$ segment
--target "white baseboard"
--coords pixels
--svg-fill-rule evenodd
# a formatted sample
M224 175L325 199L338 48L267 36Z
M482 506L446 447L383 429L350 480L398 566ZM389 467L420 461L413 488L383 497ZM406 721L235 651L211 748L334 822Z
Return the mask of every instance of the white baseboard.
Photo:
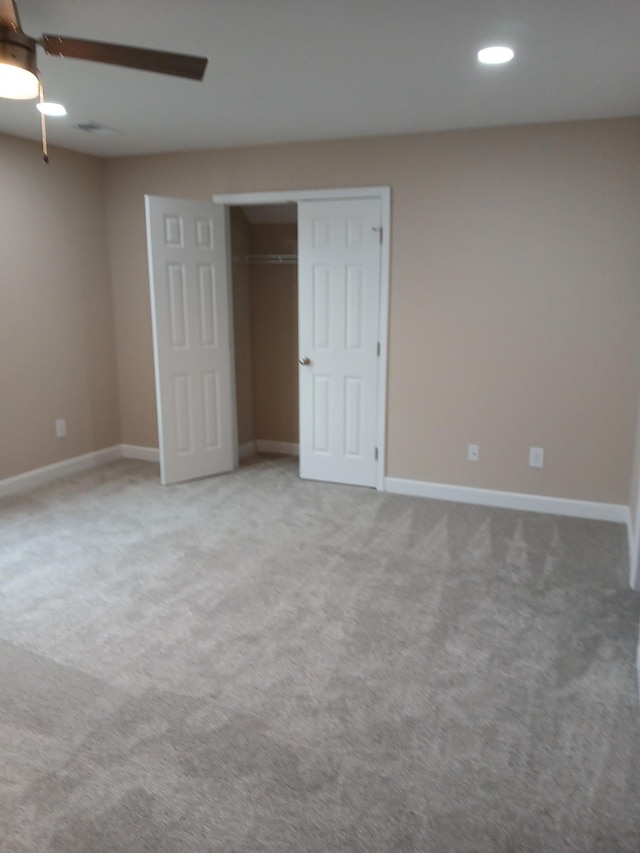
M238 451L239 458L243 459L260 452L297 456L299 455L299 444L284 442L266 440L248 441L239 446ZM152 462L159 462L159 448L154 448L130 445L121 444L122 452L122 457L142 460Z
M299 456L299 444L294 443L266 440L256 440L255 444L257 452L271 453L284 455Z
M630 560L630 587L636 591L640 591L640 574L639 570L640 554L640 544L638 540L638 527L633 525L629 514L629 521L627 526L628 532L629 562Z
M529 511L596 520L624 523L630 526L629 508L624 505L577 500L450 485L406 479L386 477L384 484L385 491L398 494L501 508Z
M0 498L13 494L44 484L58 478L72 475L107 462L113 461L122 457L121 445L111 447L92 452L28 471L18 475L0 480Z
M41 485L61 477L65 477L102 464L123 458L134 459L159 464L159 448L120 444L29 471L0 481L0 498ZM258 452L273 453L285 455L298 455L298 444L261 440L243 444L239 449L240 459Z
M257 452L256 443L255 441L249 441L239 446L239 458L242 459L252 456Z
M55 463L8 478L0 480L0 498L38 486L62 477L69 476L100 465L123 458L137 459L157 463L159 459L159 449L122 444L103 449Z
M159 463L159 450L158 448L121 444L121 457L140 460L150 462Z
M384 481L384 490L389 493L502 508L529 511L596 520L625 523L628 533L630 572L630 585L632 589L640 591L640 546L639 537L634 530L629 507L622 505L508 492L450 485L398 478L386 477ZM108 462L123 458L137 459L154 463L159 463L159 448L121 444L79 456L0 480L0 498L14 494L46 483L58 478L71 475ZM299 456L299 444L266 440L257 440L242 445L239 449L240 459L258 452ZM637 518L640 525L640 510Z

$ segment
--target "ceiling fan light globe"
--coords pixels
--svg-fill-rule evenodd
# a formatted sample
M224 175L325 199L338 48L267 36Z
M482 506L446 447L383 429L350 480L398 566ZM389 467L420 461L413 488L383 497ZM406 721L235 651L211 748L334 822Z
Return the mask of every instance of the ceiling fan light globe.
M39 82L37 76L32 72L24 68L18 66L0 62L0 97L18 100L26 100L36 98L39 93Z
M17 31L7 26L0 21L0 97L18 100L26 100L36 98L39 93L39 81L36 60L36 42L21 31Z

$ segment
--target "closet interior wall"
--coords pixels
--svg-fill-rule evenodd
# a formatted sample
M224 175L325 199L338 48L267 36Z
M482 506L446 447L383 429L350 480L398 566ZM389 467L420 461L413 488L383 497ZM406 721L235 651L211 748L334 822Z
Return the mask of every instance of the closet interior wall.
M240 447L254 440L253 380L252 373L252 335L251 331L250 274L248 265L233 261L231 267L236 386L236 396L238 431L238 443ZM230 214L231 258L246 254L249 250L249 223L241 208L231 207Z
M251 441L264 441L297 444L299 439L298 386L298 369L297 264L248 263L242 259L247 255L297 255L297 223L262 224L250 223L241 208L231 208L231 240L234 311L235 349L239 446Z

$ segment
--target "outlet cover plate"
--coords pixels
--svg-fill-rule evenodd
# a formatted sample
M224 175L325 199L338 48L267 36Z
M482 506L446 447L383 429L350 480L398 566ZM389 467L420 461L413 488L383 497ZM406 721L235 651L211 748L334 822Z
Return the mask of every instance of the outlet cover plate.
M468 444L467 457L468 461L475 462L479 462L479 445L475 444Z
M544 449L539 447L529 447L529 466L535 468L543 468L544 462Z

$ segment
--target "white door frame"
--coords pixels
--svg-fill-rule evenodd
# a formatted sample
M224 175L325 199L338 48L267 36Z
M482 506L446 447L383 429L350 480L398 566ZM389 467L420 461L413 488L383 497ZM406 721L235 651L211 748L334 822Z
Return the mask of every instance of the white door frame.
M380 364L378 382L377 428L378 466L376 480L376 489L383 492L386 467L386 422L387 398L388 342L390 275L391 188L387 186L364 187L336 188L320 190L301 190L229 193L213 194L214 203L229 206L242 206L293 202L344 199L375 198L380 200L382 220L382 233L380 267L380 310L379 319Z

